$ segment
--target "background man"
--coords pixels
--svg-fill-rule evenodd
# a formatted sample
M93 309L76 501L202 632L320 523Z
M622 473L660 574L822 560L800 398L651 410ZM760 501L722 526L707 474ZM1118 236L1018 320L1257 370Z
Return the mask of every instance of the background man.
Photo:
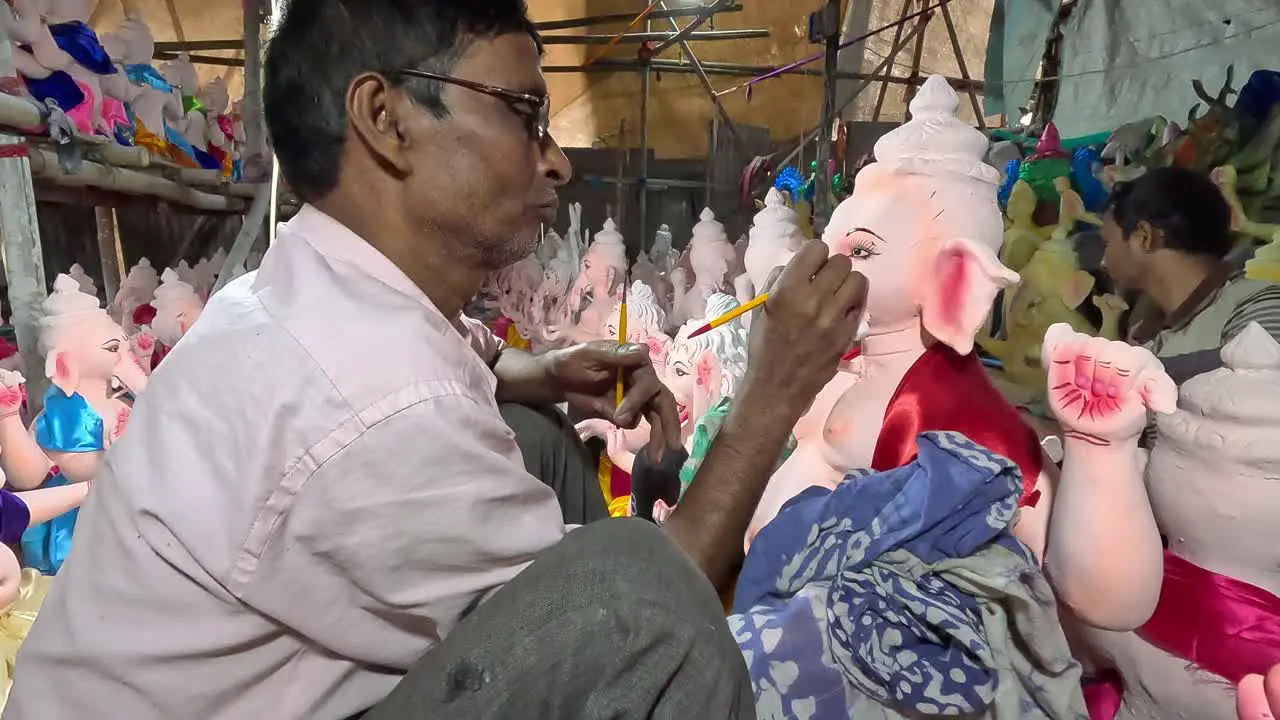
M1116 188L1102 231L1106 244L1103 265L1119 290L1140 290L1158 310L1157 317L1137 317L1130 324L1131 341L1147 346L1163 363L1167 372L1178 385L1194 376L1220 367L1220 348L1251 322L1259 322L1273 337L1280 338L1280 285L1245 279L1238 264L1225 261L1233 246L1230 208L1215 185L1206 177L1185 169L1154 169L1136 180Z
M21 654L5 717L11 720L339 719L346 718L749 718L755 715L744 663L725 623L715 590L731 587L748 523L791 427L834 372L857 323L867 286L846 259L813 242L789 265L753 326L750 367L727 420L689 492L662 530L639 520L603 521L575 530L549 479L529 476L499 403L542 406L565 400L630 427L643 415L654 427L651 455L680 444L674 401L656 379L643 348L589 345L537 358L504 347L460 311L489 273L533 252L540 224L550 222L571 168L547 131L548 100L535 33L520 0L298 0L278 20L265 62L265 113L284 176L306 206L282 231L257 272L239 279L212 298L195 327L158 369L79 517L76 544ZM611 396L618 367L626 372L627 398L615 409Z

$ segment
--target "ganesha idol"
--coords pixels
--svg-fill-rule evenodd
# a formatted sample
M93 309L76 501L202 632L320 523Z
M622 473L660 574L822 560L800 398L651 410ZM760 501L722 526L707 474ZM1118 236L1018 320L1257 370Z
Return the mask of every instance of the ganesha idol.
M157 346L151 362L151 367L155 367L188 331L200 316L204 306L203 300L191 284L180 279L176 271L172 269L166 269L161 277L161 284L156 290L151 304L155 312L150 324Z
M15 54L15 62L32 97L42 102L53 102L62 109L80 132L87 135L99 134L107 137L128 139L129 122L121 101L103 94L102 79L119 73L94 31L85 23L91 9L87 0L12 0L16 21L13 28L13 37L22 44Z
M954 431L1016 463L1024 481L1014 533L1049 569L1059 600L1086 623L1129 630L1147 618L1159 591L1161 545L1140 476L1137 442L1150 408L1169 413L1176 403L1176 389L1153 356L1143 349L1077 334L1064 324L1049 328L1042 353L1052 389L1048 402L1064 429L1065 458L1061 471L1044 459L1037 435L993 386L972 349L998 291L1019 279L996 258L1004 228L996 196L999 172L984 163L986 136L954 118L959 98L942 77L932 76L911 103L911 120L877 141L874 161L858 174L852 196L838 206L823 236L832 253L846 254L869 281L865 335L856 354L819 395L794 430L797 448L773 476L749 526L747 545L790 499L811 486L833 488L855 469L893 470L916 459L916 437L926 431Z
M1198 720L1229 720L1235 716L1235 685L1251 675L1263 675L1280 662L1280 527L1274 515L1280 500L1280 347L1260 325L1250 324L1221 350L1223 367L1190 379L1181 386L1178 412L1158 418L1158 435L1147 466L1147 484L1158 525L1168 538L1160 600L1153 617L1135 632L1117 633L1085 630L1084 640L1102 669L1115 669L1123 682L1090 689L1092 718L1194 718Z
M671 276L674 292L671 321L674 326L706 316L706 302L712 293L732 292L730 276L737 263L737 252L728 238L724 227L715 217L713 212L708 208L703 210L699 222L693 227L691 240L686 250L693 279L689 280L688 273L682 268L673 269Z
M533 318L536 292L543 278L543 268L537 257L529 256L497 272L493 279L496 289L496 299L501 315L493 325L494 333L512 347L529 350L536 330Z
M587 420L576 426L582 438L600 437L606 439L606 450L610 461L599 466L599 480L607 501L614 505L611 510L621 513L627 506L626 501L631 491L631 471L635 452L646 443L649 436L649 427L642 419L640 427L630 430L622 430L603 420ZM647 284L637 280L632 284L626 299L625 342L647 346L651 357L657 365L666 354L670 340L665 334L666 314L654 292ZM622 322L623 302L619 301L614 306L603 329L609 338L618 338L623 331Z
M655 369L676 400L681 426L681 437L688 449L697 420L722 398L732 395L746 368L748 334L738 318L695 337L689 336L709 320L723 316L740 306L731 295L716 293L707 298L706 317L691 320L683 325L673 340L669 341L659 333L650 334L648 342ZM607 439L610 459L618 467L630 473L636 453L648 442L649 426L643 421L635 430L621 430L599 419L579 423L578 430L583 437L603 436ZM632 316L628 305L628 332L630 336Z
M126 331L131 333L135 331L132 321L133 314L138 307L149 303L159 283L159 276L149 260L143 257L129 271L117 290L115 297L111 299L108 309L109 315L123 326Z
M565 311L570 314L577 313L576 324L567 318L545 329L546 338L554 341L567 340L573 343L587 342L606 338L603 327L610 311L620 296L620 291L625 280L628 263L624 241L613 220L607 219L602 228L595 236L582 257L579 275L566 296Z
M777 188L770 188L764 202L764 206L754 218L753 225L749 232L747 248L743 257L745 272L734 281L739 302L746 303L763 291L771 273L779 265L781 260L794 254L805 241L799 225L799 218L795 211L786 205L785 199ZM750 316L745 316L746 326L750 328Z
M39 342L46 359L46 372L51 384L44 397L44 410L37 416L29 433L17 413L22 400L11 374L0 399L0 461L11 485L19 489L52 488L91 481L97 474L104 451L124 432L134 396L146 386L146 378L122 328L103 311L97 298L81 292L77 283L67 275L59 275L54 281L54 291L44 304L45 316L41 321ZM27 564L47 574L55 574L69 551L77 513L73 512L32 527L22 537L22 551Z
M104 76L103 90L124 102L133 121L134 144L158 156L177 161L185 161L183 151L169 144L170 125L181 121L183 114L180 97L168 79L150 63L155 52L155 41L150 29L140 16L130 13L124 19L114 33L103 34L103 43L120 72L114 75Z

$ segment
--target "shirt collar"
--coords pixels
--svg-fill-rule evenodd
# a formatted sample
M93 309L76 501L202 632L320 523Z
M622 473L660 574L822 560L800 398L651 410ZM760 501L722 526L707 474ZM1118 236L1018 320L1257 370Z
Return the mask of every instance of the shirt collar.
M442 330L447 327L461 333L461 318L447 319L423 291L406 276L391 260L346 226L312 205L306 203L294 217L279 227L279 236L303 241L330 263L346 265L417 301L424 307L431 322Z
M1223 287L1233 280L1241 276L1242 272L1231 264L1224 262L1207 275L1179 307L1167 315L1162 315L1158 311L1133 322L1130 329L1130 341L1137 344L1145 344L1166 330L1180 331L1215 300Z

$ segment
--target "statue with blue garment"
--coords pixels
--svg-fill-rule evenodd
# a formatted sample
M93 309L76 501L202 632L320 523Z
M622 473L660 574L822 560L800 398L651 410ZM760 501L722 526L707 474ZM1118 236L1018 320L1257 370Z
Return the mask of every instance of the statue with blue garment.
M97 298L82 292L74 278L60 274L44 306L45 316L41 321L40 345L46 357L46 372L51 384L44 397L44 408L28 431L20 419L21 394L11 373L0 379L4 387L0 395L0 459L11 486L21 490L58 487L90 481L96 476L105 450L122 434L128 419L134 395L146 386L146 376L122 327L108 316ZM25 564L47 574L55 574L69 552L77 514L73 511L29 528L21 538Z

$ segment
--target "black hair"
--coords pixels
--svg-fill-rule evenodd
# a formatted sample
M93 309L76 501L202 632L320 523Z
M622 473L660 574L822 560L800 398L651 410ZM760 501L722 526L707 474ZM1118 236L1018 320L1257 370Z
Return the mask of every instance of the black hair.
M1182 168L1160 168L1151 170L1133 181L1119 185L1110 199L1110 210L1116 223L1127 237L1136 231L1141 221L1162 232L1163 247L1188 253L1222 258L1232 250L1231 210L1220 190L1206 175Z
M347 131L345 99L349 83L362 72L378 72L397 85L404 80L399 71L411 67L446 75L474 39L526 32L538 42L538 35L528 16L525 0L288 0L281 16L274 22L264 59L263 101L266 124L283 176L299 199L305 202L322 198L336 188ZM441 83L416 80L414 99L439 118L448 114L441 100Z

